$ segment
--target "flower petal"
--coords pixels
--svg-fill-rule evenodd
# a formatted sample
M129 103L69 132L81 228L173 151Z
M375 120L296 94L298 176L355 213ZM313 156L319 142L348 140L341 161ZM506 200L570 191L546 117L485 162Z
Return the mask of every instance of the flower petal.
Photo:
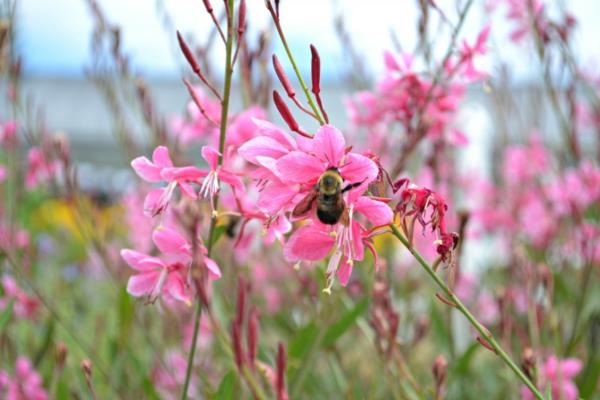
M370 159L362 155L350 153L346 155L343 166L339 168L340 173L345 180L353 183L360 182L364 182L368 183L373 181L378 175L378 169L376 164Z
M289 181L291 182L298 183L316 181L325 170L325 165L317 158L311 155L298 151L294 151L282 157L277 162L277 169L280 179L285 182Z
M126 261L129 266L134 269L142 272L155 270L157 268L164 267L164 263L160 259L153 257L147 255L133 250L127 249L123 249L120 253L122 258Z
M197 181L206 176L208 172L193 166L187 166L183 167L172 167L163 169L160 174L163 180L170 181Z
M286 260L291 262L301 260L316 261L324 258L330 251L336 239L330 235L329 232L319 229L313 222L300 228L293 233L287 242L284 248L284 256Z
M352 263L347 259L343 259L339 266L337 270L337 276L339 281L341 285L345 287L349 281L352 271Z
M167 227L161 226L154 231L152 237L155 244L162 253L191 255L191 247L187 240L179 233L173 229Z
M139 177L148 182L160 182L164 179L161 176L161 168L157 166L144 156L138 157L131 161L131 165L134 170Z
M292 206L292 201L297 194L297 191L282 183L276 180L272 180L261 192L257 204L258 208L262 211L266 212L267 214L274 215L288 207Z
M215 261L210 258L206 257L204 257L204 262L209 272L209 277L214 280L221 278L221 273L220 269L218 265Z
M345 140L341 132L336 128L330 125L324 125L318 130L313 139L313 151L315 155L332 167L337 167L345 152Z
M133 296L139 297L140 296L150 295L153 291L158 283L161 272L151 272L134 275L130 277L128 283L127 288L127 292Z
M257 164L257 156L269 157L276 159L288 154L289 150L283 145L275 139L265 136L259 136L245 143L239 148L238 153L249 162Z
M237 190L244 190L244 187L240 177L239 177L233 173L225 170L221 170L218 172L218 176L221 181L226 183L232 187Z
M208 164L211 170L216 170L218 165L218 160L221 155L221 153L212 147L210 146L203 146L201 150L201 154L204 159Z
M169 155L169 151L167 147L163 146L159 146L154 150L152 158L154 163L159 167L162 168L172 167L173 165Z
M177 272L171 272L168 276L163 290L167 292L169 295L175 299L186 303L190 303L191 299L191 295L189 289L185 283L184 278Z
M386 204L380 201L374 200L365 196L360 196L354 204L354 210L362 214L373 224L377 226L387 224L392 220L393 213L390 207Z
M263 120L255 118L252 118L253 121L259 129L260 135L269 137L275 140L281 144L286 148L290 150L296 149L296 144L293 138L282 129L268 121Z
M583 366L581 361L575 358L564 359L561 363L561 369L562 377L566 379L575 377L581 370Z

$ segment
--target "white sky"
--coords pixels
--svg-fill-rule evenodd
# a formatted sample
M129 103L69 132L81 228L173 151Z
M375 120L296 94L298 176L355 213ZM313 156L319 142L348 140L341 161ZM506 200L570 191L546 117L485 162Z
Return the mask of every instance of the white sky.
M333 25L334 15L343 11L349 29L357 46L363 53L369 67L376 72L382 68L382 54L385 49L391 49L390 30L394 30L404 48L411 49L415 43L417 17L416 0L281 0L282 17L285 30L293 50L301 65L308 67L308 43L314 43L320 51L325 76L334 76L345 67L347 60L342 53ZM86 0L20 0L20 48L25 57L27 71L37 74L50 75L81 74L84 65L89 63L89 43L92 24ZM200 0L98 0L110 19L122 27L124 47L132 57L135 67L147 74L158 76L179 76L178 65L182 58L176 59L173 52L174 34L168 35L159 18L156 5L163 4L172 18L175 27L185 33L193 33L199 37L205 34L212 25ZM580 22L577 33L578 52L584 61L600 60L600 47L596 44L600 31L597 20L600 15L600 0L572 0L566 2ZM500 17L493 20L492 50L511 63L518 77L525 78L532 74L531 64L527 59L528 52L512 49L505 45L509 28ZM489 20L483 9L484 0L479 0L475 5L465 24L463 35L472 40ZM247 0L249 17L254 29L266 26L269 17L263 0ZM454 1L438 0L439 4L454 5ZM222 0L212 0L216 8L221 5ZM497 17L504 15L502 10Z

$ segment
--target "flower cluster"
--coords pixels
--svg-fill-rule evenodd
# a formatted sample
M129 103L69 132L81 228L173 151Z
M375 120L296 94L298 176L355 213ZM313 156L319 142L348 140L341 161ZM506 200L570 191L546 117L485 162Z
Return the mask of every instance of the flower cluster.
M44 400L48 399L48 395L42 385L42 379L40 375L32 366L30 360L25 357L18 357L15 363L15 367L14 374L11 376L8 371L0 370L0 397L7 400Z

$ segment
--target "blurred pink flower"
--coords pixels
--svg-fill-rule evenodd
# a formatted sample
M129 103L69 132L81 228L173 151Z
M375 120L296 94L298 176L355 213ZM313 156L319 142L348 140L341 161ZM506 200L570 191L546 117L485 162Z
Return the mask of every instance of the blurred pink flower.
M550 387L552 392L552 399L573 400L579 399L577 387L573 381L573 379L581 370L583 366L582 362L575 358L570 358L559 360L556 356L552 355L546 361L540 369L539 374L540 386L542 393L545 393L545 388ZM521 392L523 399L527 400L534 399L533 395L527 387L523 386Z
M7 400L44 400L48 399L48 395L42 385L43 381L38 372L33 369L30 361L25 357L21 356L16 359L14 372L14 376L11 377L7 371L0 371L0 398Z
M43 182L47 180L55 174L57 169L57 163L48 161L42 150L38 147L32 147L29 151L27 156L28 164L25 179L25 185L27 189L31 189Z
M13 314L20 318L34 319L38 313L39 305L39 300L33 296L29 296L24 290L20 288L14 279L8 275L4 275L2 278L3 295L0 299L0 310L4 310L10 302L13 302Z
M152 370L152 380L157 390L160 394L162 399L171 400L179 399L180 391L185 381L187 365L187 357L181 353L176 351L169 351L164 358L164 363L159 364ZM199 380L197 375L192 372L188 390L188 398L198 398L200 394L199 389ZM164 369L168 367L168 371Z

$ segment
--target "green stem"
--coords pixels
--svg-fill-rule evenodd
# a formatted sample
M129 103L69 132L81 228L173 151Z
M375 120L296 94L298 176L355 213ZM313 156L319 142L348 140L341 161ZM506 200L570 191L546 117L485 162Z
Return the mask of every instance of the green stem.
M298 67L293 56L286 39L280 23L279 18L275 13L269 1L268 7L273 19L281 41L284 48L301 87L307 99L308 103L313 111L320 125L324 125L325 121L315 103L306 84L303 79Z
M544 400L544 398L535 386L514 362L502 348L495 339L489 330L482 325L471 313L468 309L450 289L446 284L434 271L425 259L410 245L408 240L403 235L394 224L390 224L393 235L398 238L414 257L421 266L456 306L456 307L468 320L486 342L489 343L496 353L523 383L528 387L538 400Z
M227 20L227 31L225 69L225 74L223 94L221 105L221 114L219 144L219 149L220 155L218 159L218 166L222 166L227 127L230 95L233 71L232 64L232 52L234 32L233 22L234 12L234 0L228 0L227 5L229 9ZM181 399L186 400L191 374L196 347L202 311L202 302L198 300L194 320L194 331L186 369L186 375L182 392ZM207 257L210 257L212 248L217 216L212 214L208 236L207 253ZM218 200L218 195L215 195L213 203L216 211Z
M575 346L577 342L577 330L585 303L585 298L586 300L590 280L594 264L593 262L588 262L585 267L583 272L582 281L582 288L579 292L579 295L576 302L575 315L572 329L566 348L565 352L565 356L567 356L573 351Z

